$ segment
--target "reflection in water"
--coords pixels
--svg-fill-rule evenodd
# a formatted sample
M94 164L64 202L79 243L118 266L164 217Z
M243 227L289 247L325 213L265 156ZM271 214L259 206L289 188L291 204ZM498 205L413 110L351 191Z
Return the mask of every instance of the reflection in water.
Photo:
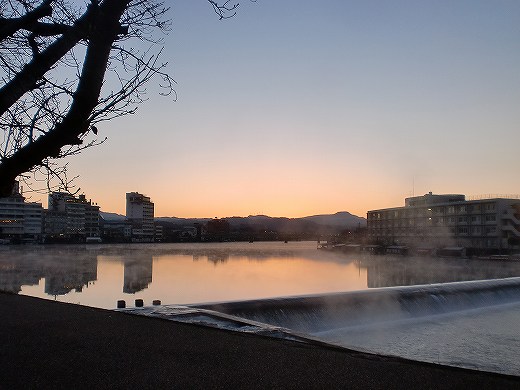
M403 356L441 362L437 350L440 334L445 338L447 328L453 330L448 342L442 348L444 363L457 364L470 356L476 345L475 340L490 340L479 354L487 362L489 353L500 339L506 340L504 347L494 349L493 355L508 357L499 366L520 368L509 363L517 360L518 340L514 325L501 328L493 322L496 316L499 323L506 313L494 316L488 331L471 338L460 355L454 347L471 327L480 329L490 321L479 318L440 326L435 313L447 311L449 302L470 306L475 302L489 302L489 289L485 288L484 295L447 291L454 288L447 285L377 289L330 295L323 309L307 310L313 294L323 301L324 293L346 292L374 287L403 286L520 276L520 262L507 262L478 260L376 256L318 251L314 242L284 243L256 243L188 244L148 244L81 246L25 246L0 248L0 290L98 307L114 309L117 301L123 299L131 306L135 298L142 299L148 307L157 298L164 304L193 304L230 301L263 300L262 315L290 316L297 319L294 330L305 324L324 326L324 315L333 319L327 322L337 327L319 331L328 332L330 337L342 339L342 345L363 347L387 353L395 353L401 347ZM295 300L308 303L299 306L287 305L291 298L276 299L283 307L265 310L266 298L297 296L307 295ZM427 314L419 318L432 318L431 322L420 322L418 326L399 327L403 318L422 312ZM371 332L359 325L368 318L383 318L382 325ZM396 329L393 333L393 341L388 343L386 314ZM498 302L502 302L504 289L493 290ZM409 295L410 299L402 298L412 290L417 290L419 295ZM359 321L352 327L345 327L345 321ZM422 354L406 354L417 347ZM339 305L337 299L344 296L346 304ZM361 327L359 333L351 333L352 328ZM402 347L403 335L409 339ZM398 297L393 296L397 290L402 291ZM502 284L512 281L491 281ZM519 314L509 316L515 321Z
M9 248L0 252L0 291L18 293L22 290L22 286L38 285L40 279L45 279L45 285L44 290L46 294L54 296L64 295L73 290L80 293L85 285L86 286L97 279L97 255L80 250L63 248L59 250L50 252L38 250L22 250Z
M520 276L520 262L492 261L486 260L455 258L405 257L378 256L369 256L361 258L359 265L367 270L367 288L418 285L464 281L497 279Z
M167 244L147 244L80 246L30 246L8 247L0 251L0 290L113 309L117 300L124 299L130 304L136 298L143 299L147 305L157 298L165 304L182 304L227 301L362 290L373 287L398 286L520 276L520 263L495 262L478 260L400 257L386 257L318 251L314 242L292 242L287 244L274 242L257 242L253 243Z
M91 256L89 257L81 257L73 261L56 261L52 264L46 266L44 275L45 281L45 292L50 295L64 295L73 290L76 292L82 292L84 286L88 286L90 282L97 280L97 256Z
M224 263L228 261L230 257L229 254L223 253L212 253L202 256L202 257L206 257L208 261L216 265L220 263ZM200 255L193 255L193 260L195 261L201 259Z
M124 269L124 277L123 292L129 294L133 294L147 288L152 281L152 273L153 258L149 255L142 255L123 259Z

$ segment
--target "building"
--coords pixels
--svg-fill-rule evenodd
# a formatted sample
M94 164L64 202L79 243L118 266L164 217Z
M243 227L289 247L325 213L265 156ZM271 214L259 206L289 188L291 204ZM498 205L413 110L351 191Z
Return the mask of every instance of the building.
M110 242L130 242L132 237L132 226L128 221L124 220L107 220L100 217L100 226L102 231L102 235L103 241Z
M375 210L367 212L367 229L368 237L371 242L386 245L406 245L418 248L433 248L460 247L478 249L491 249L495 250L519 248L520 240L520 199L504 197L470 200L466 200L465 195L456 194L444 195L438 195L430 193L421 196L406 198L404 207Z
M5 242L16 241L22 242L25 241L39 241L42 234L42 218L43 208L41 203L25 202L25 198L20 191L19 184L15 183L12 194L8 197L0 198L0 239L7 241Z
M25 202L24 205L24 239L32 241L39 241L43 234L43 215L44 211L41 203Z
M163 240L163 226L159 225L155 225L155 234L154 238L155 242L162 242Z
M132 242L153 242L155 234L154 215L154 204L148 196L135 192L126 193L126 219L132 226Z
M85 237L100 237L100 208L97 204L93 204L90 199L87 203L84 195L80 195L79 198L85 201Z
M45 215L45 232L48 238L53 239L61 239L79 241L83 241L88 237L99 237L100 233L99 224L99 207L86 199L85 195L81 195L77 197L65 192L52 192L48 198L48 209Z

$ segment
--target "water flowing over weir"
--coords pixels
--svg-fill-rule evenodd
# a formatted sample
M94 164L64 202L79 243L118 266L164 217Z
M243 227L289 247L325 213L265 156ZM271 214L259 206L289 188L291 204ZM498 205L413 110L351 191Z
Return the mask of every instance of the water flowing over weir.
M156 307L143 307L123 310L138 314L159 317L181 322L191 323L306 342L327 343L367 352L404 357L410 359L520 376L520 329L520 277L513 278L385 288L341 293L192 305L187 306L167 305Z
M520 302L520 278L510 278L506 279L448 283L442 284L415 286L381 288L370 290L309 296L269 299L199 305L195 307L286 328L303 333L315 333L329 331L338 328L357 327L385 322L411 319L499 305L516 302Z

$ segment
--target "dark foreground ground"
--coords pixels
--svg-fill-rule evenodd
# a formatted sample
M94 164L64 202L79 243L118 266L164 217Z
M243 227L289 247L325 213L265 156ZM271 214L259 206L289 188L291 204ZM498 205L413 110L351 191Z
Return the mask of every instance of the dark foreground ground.
M0 293L0 389L85 388L97 389L102 388L204 388L263 388L379 388L383 389L394 388L466 388L493 389L520 388L520 378L446 367L355 352L342 349L294 342L177 323L165 320L48 301L29 297Z

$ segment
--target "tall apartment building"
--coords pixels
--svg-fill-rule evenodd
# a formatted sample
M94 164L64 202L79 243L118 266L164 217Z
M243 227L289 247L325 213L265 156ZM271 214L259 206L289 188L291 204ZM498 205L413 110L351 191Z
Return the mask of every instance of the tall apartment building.
M15 183L12 194L8 197L0 198L0 237L5 240L25 240L36 241L41 238L42 230L42 218L43 208L41 203L25 202L25 198L20 191L19 184Z
M97 204L93 204L91 200L87 201L84 195L80 195L79 199L85 201L85 237L100 237L100 208Z
M520 243L520 199L504 198L496 198L473 200L466 200L464 195L436 195L431 192L422 196L406 198L404 207L400 207L368 211L367 216L367 225L368 237L371 241L389 245L393 244L437 248L452 246L480 249L501 249L518 248Z
M68 193L62 192L52 192L48 198L48 209L45 218L45 233L49 236L58 238L82 240L86 237L99 237L99 207L86 199L85 195L81 195L77 198Z
M126 217L132 226L132 241L137 242L153 242L155 233L154 218L154 204L148 196L135 192L126 193Z

